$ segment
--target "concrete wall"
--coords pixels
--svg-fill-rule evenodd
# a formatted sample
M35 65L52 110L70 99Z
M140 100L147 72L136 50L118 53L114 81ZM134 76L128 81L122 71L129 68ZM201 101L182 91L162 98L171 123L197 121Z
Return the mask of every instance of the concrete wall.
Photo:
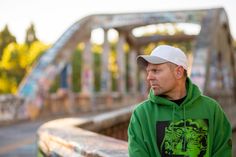
M80 113L88 113L102 111L106 111L126 106L128 104L135 104L141 100L137 98L141 97L136 95L137 96L131 95L133 94L122 95L118 93L112 92L111 91L109 95L100 93L95 94L92 98L87 95L84 95L80 93L76 93L68 92L70 93L58 94L48 94L42 101L43 106L38 106L34 104L30 104L24 105L25 101L24 99L14 95L0 95L0 124L8 124L22 120L33 120L39 117L49 117L61 115L72 115ZM137 99L134 99L135 96Z
M128 146L127 142L122 140L127 140L127 128L130 117L134 106L131 106L109 112L98 115L85 118L71 118L54 120L47 123L40 127L37 134L38 136L38 145L39 149L38 154L45 156L71 156L94 157L128 157Z
M9 94L7 95L0 95L0 124L4 123L8 123L13 121L18 118L20 119L21 117L24 113L20 111L20 108L23 103L24 103L24 99L21 98L14 95Z

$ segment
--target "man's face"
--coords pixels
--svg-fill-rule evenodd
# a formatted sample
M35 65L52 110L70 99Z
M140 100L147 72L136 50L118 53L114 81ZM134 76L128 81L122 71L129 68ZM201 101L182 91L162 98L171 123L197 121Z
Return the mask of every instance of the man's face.
M176 84L176 79L174 73L174 68L170 67L169 63L157 64L151 64L149 63L146 69L147 73L147 81L149 82L150 86L153 90L155 95L157 96L158 95L168 96L175 88Z

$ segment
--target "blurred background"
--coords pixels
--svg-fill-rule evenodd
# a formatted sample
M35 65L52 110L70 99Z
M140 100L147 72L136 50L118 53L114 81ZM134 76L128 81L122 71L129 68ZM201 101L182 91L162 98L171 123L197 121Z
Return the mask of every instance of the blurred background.
M126 132L130 113L133 105L145 99L149 88L145 81L145 73L135 65L135 59L138 54L148 54L156 45L169 44L180 48L187 54L190 65L189 74L200 87L204 93L217 99L227 114L234 129L236 116L235 99L236 94L235 81L235 68L236 26L235 11L236 1L230 0L191 1L187 0L175 1L168 0L164 2L157 0L136 1L86 0L20 0L1 0L0 5L0 142L0 156L38 156L43 155L67 156L69 154L55 148L52 152L48 151L39 143L43 141L40 137L45 132L39 129L44 123L57 119L73 117L86 119L86 122L78 122L78 126L86 125L85 129L122 140L127 141ZM98 123L90 126L92 117L111 112L110 122L105 119L100 123L107 129L99 128ZM117 112L121 110L122 115L127 118L122 121L117 122ZM126 152L126 143L121 142L121 146ZM114 128L119 129L119 134L114 134ZM103 140L106 146L106 140L99 136ZM108 127L112 120L113 125ZM61 137L66 135L62 132ZM235 142L235 131L233 141ZM128 107L127 111L122 110ZM201 55L196 56L196 52Z

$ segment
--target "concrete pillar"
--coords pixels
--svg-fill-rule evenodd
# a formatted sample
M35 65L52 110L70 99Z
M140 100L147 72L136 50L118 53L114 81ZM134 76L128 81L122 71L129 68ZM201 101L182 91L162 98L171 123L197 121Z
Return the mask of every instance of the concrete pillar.
M107 36L107 32L105 29L104 34L104 42L103 47L102 60L102 64L101 81L101 91L102 93L106 93L107 94L111 92L111 82L110 73L108 68L109 64L108 62L110 50L110 48Z
M147 76L147 74L145 70L140 70L140 76L139 74L140 80L139 84L140 82L140 87L141 99L146 99L148 95L150 88L149 84L146 78Z
M137 61L136 63L137 54L135 50L133 48L130 53L129 61L130 69L129 73L130 75L130 79L131 87L130 91L132 94L136 94L137 90Z
M93 109L94 99L94 81L94 77L92 69L93 62L93 58L91 50L91 47L92 45L89 39L88 38L85 42L85 48L82 54L82 59L83 57L82 64L82 89L79 100L80 100L78 104L80 105L80 110L85 111L87 111Z
M123 46L124 48L125 41L125 37L123 33L119 32L120 33L119 35L119 39L117 45L117 60L119 72L118 81L118 90L122 95L126 93L125 82L125 56Z
M93 89L94 87L93 82L94 78L92 69L93 58L91 50L91 45L92 47L90 40L87 40L85 43L85 48L82 54L83 61L82 68L82 93L87 95L91 95L93 93Z

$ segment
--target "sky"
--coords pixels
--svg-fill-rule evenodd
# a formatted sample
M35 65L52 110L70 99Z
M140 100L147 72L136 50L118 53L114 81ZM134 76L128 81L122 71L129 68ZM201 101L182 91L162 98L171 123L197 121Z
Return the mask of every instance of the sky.
M42 41L46 43L54 43L63 33L67 29L74 23L84 17L88 15L102 13L118 13L141 12L145 12L177 10L205 9L209 8L224 7L228 15L231 32L234 39L236 39L236 17L235 19L236 11L235 7L236 5L236 0L164 0L166 1L160 0L0 0L0 31L7 24L9 28L13 35L15 35L18 42L24 42L26 31L30 24L34 22L37 37Z

